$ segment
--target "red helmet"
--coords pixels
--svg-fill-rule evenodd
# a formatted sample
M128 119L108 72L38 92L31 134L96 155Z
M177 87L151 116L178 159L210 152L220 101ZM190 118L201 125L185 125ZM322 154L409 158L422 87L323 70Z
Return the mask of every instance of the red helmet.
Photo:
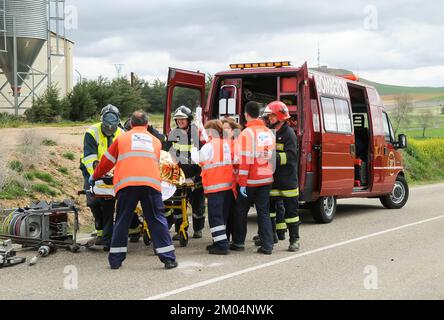
M269 103L265 109L264 112L264 116L267 116L271 114L275 114L280 122L288 119L290 118L290 116L288 108L283 102L279 101L274 101L270 103Z

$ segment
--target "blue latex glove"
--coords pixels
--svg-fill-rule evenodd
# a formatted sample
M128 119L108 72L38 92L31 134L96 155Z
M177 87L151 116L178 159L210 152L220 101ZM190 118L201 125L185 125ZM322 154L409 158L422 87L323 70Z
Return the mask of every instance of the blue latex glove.
M92 185L93 185L94 181L95 181L93 177L93 175L90 175L89 179L88 180L89 184Z
M246 187L242 187L241 185L240 190L241 191L239 191L242 196L244 197L248 197L246 190Z

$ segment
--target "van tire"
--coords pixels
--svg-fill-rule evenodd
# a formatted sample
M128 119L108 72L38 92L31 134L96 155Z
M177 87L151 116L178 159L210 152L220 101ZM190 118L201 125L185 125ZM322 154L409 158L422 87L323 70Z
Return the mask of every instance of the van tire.
M336 197L332 196L321 196L313 205L312 211L312 215L314 219L317 223L325 224L329 223L333 220L336 213L337 203Z
M390 194L380 197L380 200L383 206L388 209L400 209L405 205L408 200L409 194L409 188L406 180L403 176L399 175L397 178L393 187L393 191Z

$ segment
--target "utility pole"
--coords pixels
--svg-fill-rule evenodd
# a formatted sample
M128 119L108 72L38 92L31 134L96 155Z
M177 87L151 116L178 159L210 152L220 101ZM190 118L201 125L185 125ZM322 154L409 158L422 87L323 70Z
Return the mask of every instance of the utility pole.
M117 74L117 78L120 78L121 76L122 71L124 66L124 64L114 64L114 66L116 70Z

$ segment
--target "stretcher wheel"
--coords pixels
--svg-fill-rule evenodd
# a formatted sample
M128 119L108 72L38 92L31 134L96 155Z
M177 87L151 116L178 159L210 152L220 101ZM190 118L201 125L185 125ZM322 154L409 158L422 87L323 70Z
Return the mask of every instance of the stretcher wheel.
M140 234L133 234L135 235L131 235L129 236L130 240L131 243L135 243L139 242L140 236Z
M179 242L181 247L186 247L188 243L188 234L186 232L184 233L181 232L179 236Z
M72 253L76 253L80 250L80 246L77 244L72 244L68 246L68 248Z
M151 239L147 233L148 232L144 232L143 237L143 241L146 246L150 246L151 242Z

